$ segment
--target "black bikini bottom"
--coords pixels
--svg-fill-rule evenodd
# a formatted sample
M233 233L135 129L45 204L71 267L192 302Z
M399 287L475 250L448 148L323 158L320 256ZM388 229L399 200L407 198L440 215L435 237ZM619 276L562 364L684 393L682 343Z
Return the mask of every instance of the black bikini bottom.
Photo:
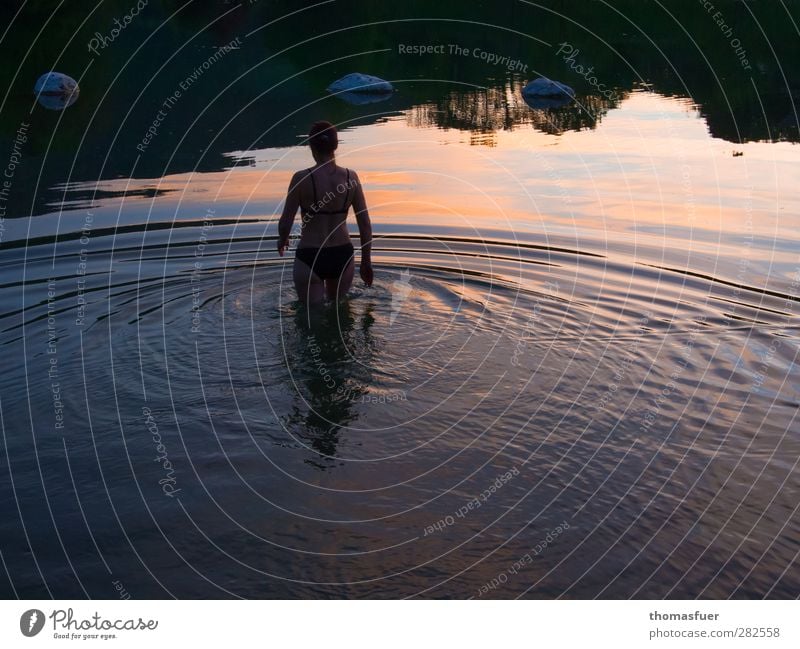
M318 248L305 247L296 249L296 258L306 264L321 280L339 279L354 255L354 248L352 243L342 245Z

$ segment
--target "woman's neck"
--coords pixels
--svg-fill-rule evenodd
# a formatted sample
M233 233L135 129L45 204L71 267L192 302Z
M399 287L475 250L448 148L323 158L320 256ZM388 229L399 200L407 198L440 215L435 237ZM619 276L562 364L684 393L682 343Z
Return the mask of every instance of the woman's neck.
M335 155L329 155L331 156L315 158L316 167L321 167L330 165L330 166L335 168L336 165L335 160Z

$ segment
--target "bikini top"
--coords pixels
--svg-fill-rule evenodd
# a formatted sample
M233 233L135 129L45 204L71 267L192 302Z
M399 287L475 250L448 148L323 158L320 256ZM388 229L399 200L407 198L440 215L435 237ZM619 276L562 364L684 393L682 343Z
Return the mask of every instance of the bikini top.
M301 212L305 215L319 215L317 214L329 215L346 214L349 210L353 200L350 196L351 183L350 180L350 170L346 169L347 174L346 189L346 194L344 208L339 210L332 210L318 209L314 210L301 208ZM311 167L308 170L308 175L311 179L313 191L314 201L312 205L319 205L320 203L317 197L317 189Z

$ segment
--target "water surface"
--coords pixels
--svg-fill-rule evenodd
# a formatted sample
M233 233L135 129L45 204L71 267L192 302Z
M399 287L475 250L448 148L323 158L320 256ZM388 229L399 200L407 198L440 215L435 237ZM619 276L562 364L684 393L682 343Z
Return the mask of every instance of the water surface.
M717 110L713 88L694 93L652 70L659 55L646 49L630 62L639 79L610 78L618 98L607 102L552 60L546 64L579 89L578 103L558 109L531 109L519 94L525 78L474 63L459 77L451 59L415 63L386 54L360 58L396 71L398 93L386 102L356 107L324 94L320 70L291 76L306 54L281 57L264 73L283 83L268 115L258 120L246 100L260 83L220 88L273 53L252 35L180 105L197 123L176 112L144 154L134 148L181 71L157 79L125 120L96 105L92 87L64 114L32 113L36 127L14 187L15 210L5 218L0 261L0 340L6 361L0 380L3 440L0 592L7 597L117 597L117 579L133 597L796 597L800 493L797 360L800 271L800 159L793 125L764 112L761 123L742 117L753 97L738 99L733 113ZM355 286L348 300L311 315L296 303L288 261L274 253L277 221L291 173L312 163L301 139L309 121L325 115L341 125L339 163L357 170L365 184L376 235L374 287ZM221 45L265 22L260 13L222 21L210 33L193 23L168 28ZM431 40L477 39L445 23L422 21ZM495 35L487 42L525 55L525 46ZM110 49L89 70L124 65ZM711 58L724 59L728 45L708 40ZM175 63L202 61L204 42ZM39 148L48 119L55 150ZM109 101L122 103L128 92L111 83ZM759 84L774 73L775 62L764 59ZM366 27L353 47L373 47ZM743 21L741 30L756 43L756 27ZM11 108L23 114L29 98L17 98ZM213 91L207 107L194 100ZM738 135L724 126L733 114ZM70 139L83 119L83 138ZM331 81L341 65L328 63Z

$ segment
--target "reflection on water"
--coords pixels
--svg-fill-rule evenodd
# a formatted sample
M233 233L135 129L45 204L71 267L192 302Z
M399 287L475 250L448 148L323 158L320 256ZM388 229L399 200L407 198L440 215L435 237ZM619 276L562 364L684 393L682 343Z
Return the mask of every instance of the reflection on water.
M761 77L726 85L723 99L677 31L649 20L680 76L664 69L662 53L601 2L573 7L576 25L542 5L469 9L467 3L445 2L426 10L481 23L385 23L353 33L354 53L422 38L473 45L531 64L529 76L498 70L472 58L424 60L356 54L346 64L315 67L327 41L262 64L267 50L297 38L292 21L252 34L172 112L145 156L134 153L161 100L199 59L263 21L264 4L234 10L207 29L208 6L178 15L167 36L197 34L197 49L178 55L139 100L127 93L138 84L113 83L106 98L96 89L117 74L110 51L95 60L82 84L81 99L58 119L35 112L13 185L0 251L0 346L9 360L0 381L4 463L0 463L1 595L29 597L116 597L115 579L134 597L797 597L798 514L800 296L799 153L794 141L793 125L779 127L793 91L754 112L753 105L782 92L753 26L740 34ZM376 233L374 287L356 286L347 301L310 314L295 302L290 262L275 253L276 219L293 170L309 166L308 151L297 146L310 121L323 116L342 124L339 163L358 170L367 188ZM329 82L367 61L399 91L380 104L354 106L323 93ZM620 98L611 104L578 81L542 41L555 33L588 56ZM526 79L542 73L576 85L577 101L562 106L530 107L519 92ZM530 21L540 40L488 39L480 11L491 11L498 25ZM704 49L721 73L739 72L723 38ZM659 10L650 3L618 2L630 15L652 19ZM708 32L708 16L680 14L689 33ZM126 36L153 29L159 7L129 26ZM369 2L362 15L379 21L398 8ZM602 27L606 49L587 38L579 20ZM138 79L163 49L163 42L141 53ZM29 98L10 99L15 133ZM750 5L772 30L782 19Z
M736 29L736 41L746 46L749 70L744 69L734 49L705 9L688 0L668 6L635 0L565 5L561 0L545 0L535 3L466 4L457 0L380 3L338 0L335 13L320 3L299 9L287 0L236 6L222 0L177 7L165 1L151 3L100 56L86 52L86 43L129 9L123 0L107 0L83 23L66 6L55 9L46 3L26 3L1 43L16 60L18 51L27 53L18 67L6 66L0 75L9 92L0 122L0 150L9 150L20 122L32 122L31 136L25 152L27 163L16 173L8 213L12 217L72 208L61 192L47 190L67 182L156 177L193 171L218 171L229 167L228 152L293 146L315 119L353 126L378 123L390 114L424 113L413 120L472 131L475 143L494 143L496 131L531 122L548 133L594 127L609 108L606 97L621 97L643 87L668 96L691 97L715 137L731 141L798 141L797 87L784 67L800 55L795 27L798 0L786 0L774 12L769 5L720 0L715 6ZM61 70L81 80L81 99L63 117L35 106L32 84L57 59ZM398 91L378 104L350 104L324 92L333 80L358 69L392 81ZM559 109L526 111L517 89L540 75L574 86L579 103ZM225 55L224 62L204 72L168 111L146 156L136 148L168 100L202 62L238 37L242 44ZM422 41L488 53L521 63L511 71L473 55L401 56L397 46ZM41 25L43 30L34 49L25 25ZM348 44L341 57L330 60L329 52L343 40ZM294 36L309 33L300 47Z
M337 304L329 305L319 313L309 312L301 307L296 309L294 326L289 332L289 338L286 342L286 363L291 370L292 384L297 391L291 413L281 420L285 429L296 429L299 439L304 440L320 457L307 460L320 468L325 468L324 458L335 458L339 433L358 418L353 404L367 394L373 381L369 369L373 364L374 355L371 346L375 344L370 335L370 328L374 321L371 306L367 308L356 324L352 304L349 299Z
M393 97L393 93L382 93L344 92L339 92L335 96L349 104L356 106L366 105L385 102Z
M471 143L494 145L496 139L491 135L496 131L508 131L531 126L547 134L560 134L565 131L593 128L615 104L604 98L591 95L580 96L575 99L530 98L525 99L521 93L522 83L512 79L504 87L454 91L434 104L415 105L408 113L408 123L413 126L422 127L434 126L474 131Z

